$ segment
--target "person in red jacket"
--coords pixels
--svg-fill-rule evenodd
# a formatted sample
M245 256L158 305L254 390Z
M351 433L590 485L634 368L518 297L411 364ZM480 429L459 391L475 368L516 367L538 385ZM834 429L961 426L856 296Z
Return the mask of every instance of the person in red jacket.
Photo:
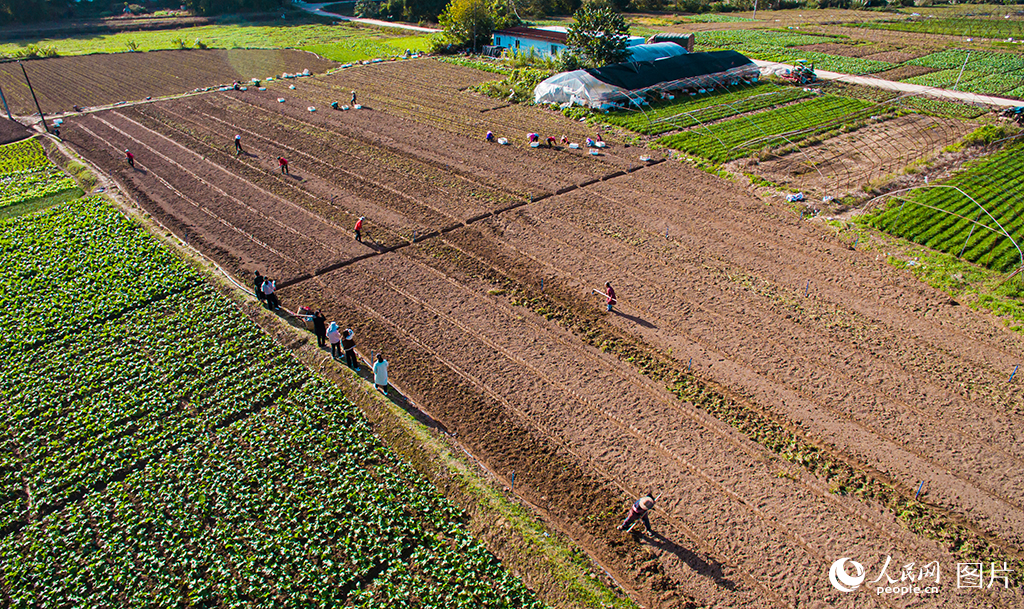
M288 161L282 157L278 157L278 159L281 171L284 174L289 174L288 165Z
M356 241L361 242L361 230L363 225L364 217L359 217L355 225L354 232Z
M610 312L612 311L613 307L617 302L615 292L610 283L611 282L606 282L605 286L606 292L606 299L607 311Z
M130 152L130 150L129 149L125 149L125 153L126 159L129 165L134 168L134 154Z
M617 528L621 531L626 531L638 520L642 521L648 534L653 533L648 514L653 508L655 503L655 499L650 493L634 502L628 513L626 518L622 524Z

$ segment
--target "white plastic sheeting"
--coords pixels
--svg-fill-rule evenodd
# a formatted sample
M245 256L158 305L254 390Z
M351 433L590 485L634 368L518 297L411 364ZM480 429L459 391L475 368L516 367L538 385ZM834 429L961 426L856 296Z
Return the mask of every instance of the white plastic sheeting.
M608 100L617 99L626 99L629 92L624 89L604 83L583 70L576 70L556 74L543 81L536 86L534 93L534 103L585 105L591 107L599 107Z

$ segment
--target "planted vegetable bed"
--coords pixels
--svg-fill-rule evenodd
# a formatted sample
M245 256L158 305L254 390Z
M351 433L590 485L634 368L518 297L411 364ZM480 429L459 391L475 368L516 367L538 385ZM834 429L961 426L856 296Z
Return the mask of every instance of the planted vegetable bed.
M944 183L964 191L966 196L956 189L941 187L929 188L893 200L871 219L871 224L880 229L938 250L960 255L965 259L1002 272L1007 272L1021 266L1021 256L1013 241L1019 245L1024 243L1024 224L1021 219L1024 196L1024 144L1019 143L973 163ZM1003 234L1000 226L1010 235L1009 239ZM992 176L1001 176L997 181Z
M0 376L0 441L0 588L5 605L26 606L58 601L83 606L122 604L153 606L266 604L340 606L536 607L540 603L462 528L463 515L379 443L357 409L326 382L315 377L151 237L94 197L0 225L3 291L16 297L0 314L5 340Z
M745 113L776 106L812 95L799 87L787 87L770 84L761 84L732 91L696 97L682 96L676 100L657 102L642 111L615 111L601 117L601 121L648 135L656 135Z
M683 133L663 137L658 140L659 144L718 162L722 162L745 156L759 150L794 143L816 134L838 128L865 118L864 111L873 108L875 104L859 99L826 95L797 104L733 119L707 127L693 128Z

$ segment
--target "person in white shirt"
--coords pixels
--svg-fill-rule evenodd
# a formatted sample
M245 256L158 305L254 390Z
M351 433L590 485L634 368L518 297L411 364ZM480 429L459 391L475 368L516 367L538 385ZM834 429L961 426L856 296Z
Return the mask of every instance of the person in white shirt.
M384 359L382 354L378 354L376 361L373 365L374 383L376 389L380 391L386 396L388 391L388 362Z
M280 308L280 303L275 293L276 291L276 282L266 277L261 288L264 295L264 298L268 307L275 310Z

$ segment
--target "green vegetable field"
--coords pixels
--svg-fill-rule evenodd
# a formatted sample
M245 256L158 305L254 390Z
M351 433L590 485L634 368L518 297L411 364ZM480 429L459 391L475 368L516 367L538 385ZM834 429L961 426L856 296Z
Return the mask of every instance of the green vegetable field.
M0 289L7 305L0 310L0 397L0 587L12 607L187 606L533 607L542 606L463 526L464 515L379 442L360 413L333 385L313 375L176 256L98 197L89 197L0 223Z
M857 27L921 33L948 35L962 37L966 36L982 38L1002 38L1013 37L1020 39L1024 30L1024 23L1016 19L1011 20L996 18L989 19L951 18L931 18L927 19L907 19L886 22L878 21L871 21L853 24L844 24L845 27Z
M944 184L957 187L972 197L990 214L992 219L972 201L955 189L940 187L924 189L901 199L893 199L886 208L870 218L869 223L879 229L940 251L957 254L962 250L964 259L1001 272L1013 270L1021 264L1020 254L1012 242L998 231L994 218L1019 245L1024 244L1024 222L1021 218L1024 207L1024 141L977 161Z
M40 144L34 138L0 147L0 209L19 204L74 191L69 198L73 198L82 194L74 180L49 163Z
M795 142L867 116L865 111L874 108L875 104L859 99L824 95L800 103L759 113L745 115L706 127L694 127L688 131L663 137L657 140L658 144L717 162L723 162L745 156L759 150Z
M789 87L770 84L761 84L732 91L691 98L681 96L674 100L655 103L643 111L617 111L601 117L602 121L648 135L656 135L744 113L775 106L812 95L798 87Z

